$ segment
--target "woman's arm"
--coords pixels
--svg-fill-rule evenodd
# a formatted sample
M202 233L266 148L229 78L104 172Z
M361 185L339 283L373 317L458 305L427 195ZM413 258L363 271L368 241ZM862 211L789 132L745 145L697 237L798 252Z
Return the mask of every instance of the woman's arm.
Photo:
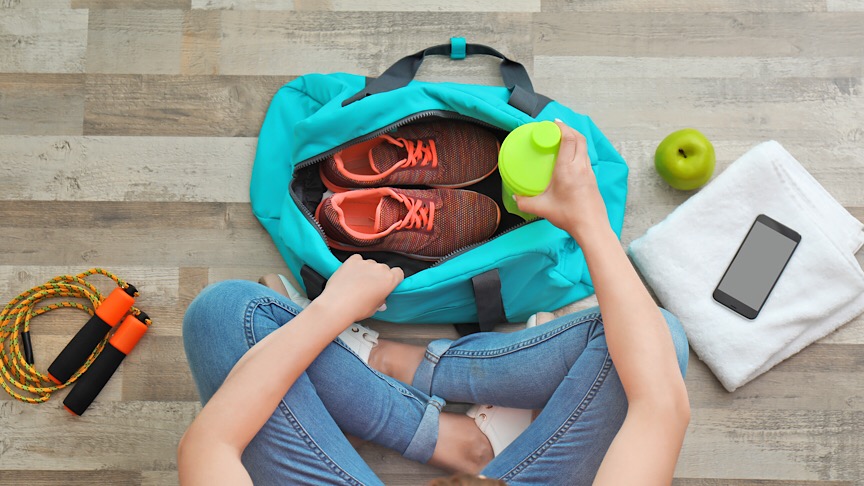
M662 315L628 260L608 222L606 211L588 156L585 137L558 121L562 133L562 141L551 184L543 194L533 198L516 198L521 210L544 217L573 236L583 249L602 314L608 348L628 400L628 413L622 426L612 443L595 478L595 485L637 484L646 485L670 484L689 420L689 402L669 330Z
M331 278L324 292L296 317L252 347L236 364L224 382L185 433L178 448L178 467L181 483L185 485L253 484L241 461L242 452L268 419L295 381L330 342L352 323L371 316L403 278L403 272L353 254ZM261 377L268 377L268 386L262 386Z

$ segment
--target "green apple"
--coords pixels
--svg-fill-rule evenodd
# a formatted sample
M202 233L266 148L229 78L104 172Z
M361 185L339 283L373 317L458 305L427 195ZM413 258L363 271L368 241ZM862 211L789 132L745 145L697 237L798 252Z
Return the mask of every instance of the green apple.
M655 168L662 178L673 187L680 190L691 190L701 187L711 178L715 165L715 154L713 146L707 138L700 132L694 129L689 128L676 131L667 136L658 146L655 153Z

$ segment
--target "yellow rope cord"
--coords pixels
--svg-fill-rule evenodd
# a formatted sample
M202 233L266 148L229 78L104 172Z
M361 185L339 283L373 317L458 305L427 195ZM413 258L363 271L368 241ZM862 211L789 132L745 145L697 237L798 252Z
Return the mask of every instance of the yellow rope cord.
M18 400L30 403L41 403L47 401L53 392L65 388L73 383L86 371L103 349L108 339L107 335L89 356L83 366L64 384L57 385L25 360L20 343L20 332L29 332L31 319L46 312L61 308L73 308L86 312L92 316L104 298L96 287L83 279L98 274L111 279L124 290L128 287L127 283L109 271L99 268L93 268L77 275L64 275L56 277L43 284L23 292L9 302L0 313L0 370L2 377L0 384L5 391ZM39 307L40 300L66 297L90 300L91 307L78 302L72 301L58 302ZM131 312L137 316L142 312L133 306ZM144 323L149 326L151 322L148 318ZM22 394L15 389L29 393Z

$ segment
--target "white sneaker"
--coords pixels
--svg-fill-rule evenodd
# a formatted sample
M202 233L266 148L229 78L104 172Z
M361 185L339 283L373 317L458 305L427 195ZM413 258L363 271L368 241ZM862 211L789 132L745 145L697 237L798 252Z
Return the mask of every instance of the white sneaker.
M341 333L338 337L361 358L364 362L368 363L369 358L371 351L378 343L378 339L379 333L371 329L355 323ZM259 278L259 283L272 289L288 298L302 308L306 308L311 302L287 277L280 274L269 274Z
M355 323L341 333L338 337L361 358L364 362L368 364L371 351L378 343L378 339L379 333L371 329Z
M486 405L475 405L468 410L466 415L474 419L477 426L488 438L493 449L494 455L498 455L520 435L528 428L532 421L533 410L519 409Z

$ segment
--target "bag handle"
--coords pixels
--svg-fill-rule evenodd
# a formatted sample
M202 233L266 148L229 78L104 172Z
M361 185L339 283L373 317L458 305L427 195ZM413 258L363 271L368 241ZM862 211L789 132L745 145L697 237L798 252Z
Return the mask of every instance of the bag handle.
M522 64L511 60L495 49L481 44L468 44L462 37L453 37L451 43L433 46L401 59L395 63L377 78L367 78L365 88L343 101L342 107L371 95L394 90L408 85L413 79L426 56L437 55L449 56L453 59L462 59L469 55L487 55L496 57L502 60L500 67L503 83L512 92L507 103L534 118L549 101L548 98L536 94L526 69Z
M492 331L496 324L506 323L507 319L502 299L500 276L496 268L475 276L471 279L478 316L478 323L453 324L458 333L462 336L478 332ZM307 265L303 265L301 269L301 277L306 288L307 295L310 300L316 298L322 293L327 281L324 277Z

